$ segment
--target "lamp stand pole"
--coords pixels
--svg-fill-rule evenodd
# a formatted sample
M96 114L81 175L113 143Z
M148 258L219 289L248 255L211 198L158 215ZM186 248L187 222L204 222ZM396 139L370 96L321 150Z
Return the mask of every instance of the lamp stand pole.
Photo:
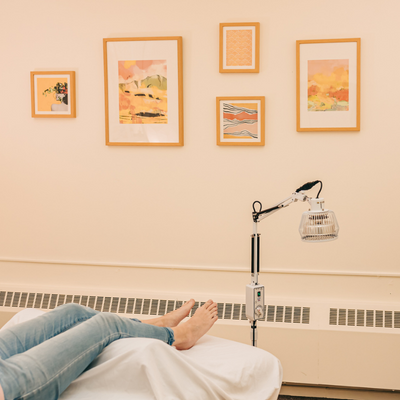
M258 284L258 275L260 271L260 234L257 233L257 222L253 221L253 233L251 236L251 284L246 286L246 315L251 325L251 341L253 346L257 347L257 320L263 318L264 314L264 286Z

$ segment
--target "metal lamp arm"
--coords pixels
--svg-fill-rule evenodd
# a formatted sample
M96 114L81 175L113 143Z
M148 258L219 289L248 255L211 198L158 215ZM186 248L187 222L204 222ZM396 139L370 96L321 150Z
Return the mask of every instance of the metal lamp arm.
M268 209L262 210L262 204L258 201L253 202L253 211L252 215L253 217L253 221L256 223L271 215L279 210L288 206L294 202L301 201L303 202L309 199L302 191L298 192L295 192L290 196L278 203L274 206ZM260 206L259 212L255 210L255 205L257 202Z

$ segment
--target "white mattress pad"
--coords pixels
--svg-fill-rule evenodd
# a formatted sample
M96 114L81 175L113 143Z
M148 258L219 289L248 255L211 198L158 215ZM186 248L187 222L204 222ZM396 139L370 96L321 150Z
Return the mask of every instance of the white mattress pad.
M282 368L278 359L266 351L247 345L224 339L206 335L198 341L194 347L185 351L179 351L158 340L143 338L120 339L107 346L103 351L91 364L85 372L75 380L61 396L60 400L129 400L133 399L154 400L175 400L179 399L196 400L212 400L216 399L233 400L277 400L282 380ZM43 314L41 310L27 309L15 315L2 329Z

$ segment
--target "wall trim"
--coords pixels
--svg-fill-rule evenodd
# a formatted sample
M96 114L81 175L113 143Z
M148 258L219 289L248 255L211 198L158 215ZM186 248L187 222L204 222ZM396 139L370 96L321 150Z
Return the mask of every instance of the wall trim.
M218 266L203 266L181 265L155 264L144 264L103 262L73 261L25 259L9 258L0 258L0 262L39 264L68 265L73 266L77 265L81 266L98 267L135 268L167 269L176 270L210 271L221 272L229 272L248 273L249 269L247 268ZM328 276L362 277L381 278L400 278L400 273L386 272L354 271L341 271L329 270L325 271L297 269L267 269L262 270L261 274L305 275Z

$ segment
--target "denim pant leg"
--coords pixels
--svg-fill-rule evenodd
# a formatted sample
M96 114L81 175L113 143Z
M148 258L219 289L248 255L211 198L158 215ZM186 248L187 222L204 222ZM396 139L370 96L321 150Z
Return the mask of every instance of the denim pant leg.
M99 313L99 312L87 307L72 303L60 306L51 311L33 319L16 325L4 330L0 331L0 359L4 360L12 356L23 352L57 335L90 318Z
M30 349L23 353L17 354L5 360L0 360L0 384L3 389L6 400L21 399L28 400L56 400L72 381L77 378L106 346L115 340L122 338L142 337L159 339L170 345L174 342L174 332L169 328L159 327L138 322L110 313L99 313L86 321Z

